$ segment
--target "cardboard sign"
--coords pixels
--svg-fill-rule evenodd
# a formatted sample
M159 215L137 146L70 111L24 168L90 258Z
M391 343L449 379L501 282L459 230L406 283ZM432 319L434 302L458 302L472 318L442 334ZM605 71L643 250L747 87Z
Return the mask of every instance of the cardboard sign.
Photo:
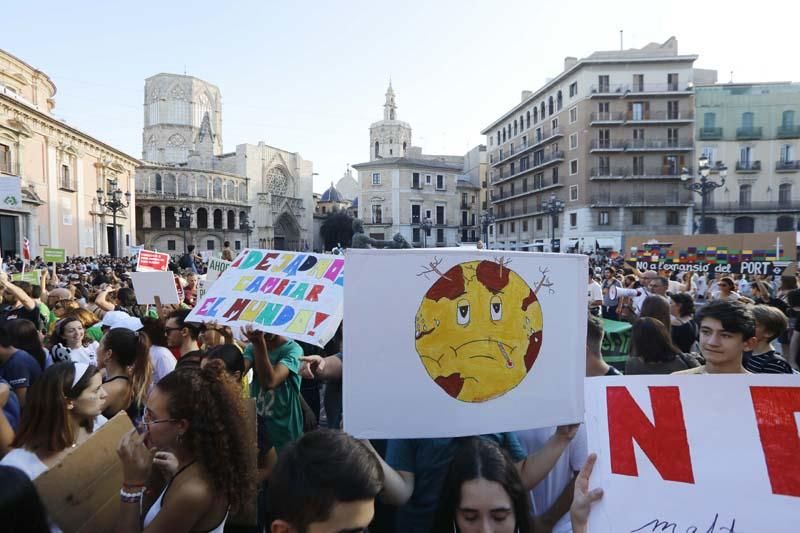
M12 274L12 281L24 281L29 283L33 285L40 285L42 270L35 270L22 273L16 273Z
M361 438L411 438L450 437L512 431L577 422L583 418L582 384L585 371L585 344L587 321L586 288L587 257L580 255L460 250L425 249L396 251L351 249L347 251L348 275L345 298L344 350L348 359L344 375L345 431Z
M66 262L66 258L65 249L57 248L43 248L42 252L43 256L43 260L47 263L62 263Z
M116 452L121 437L133 428L128 416L122 411L105 424L83 443L68 454L58 463L33 481L51 519L65 532L80 532L113 531L119 514L119 492L123 479L122 466Z
M221 259L211 257L208 262L206 276L206 287L210 287L213 282L217 280L221 274L230 267L231 263L230 261L226 261Z
M586 420L589 448L598 455L589 488L603 487L604 497L592 507L588 529L592 532L697 532L756 532L787 533L797 531L797 517L800 504L800 437L797 424L800 419L800 377L789 375L677 375L673 376L628 376L617 378L591 378L586 380Z
M140 272L167 271L169 264L170 258L169 254L156 252L143 249L139 252L137 262L136 270Z
M342 318L343 306L344 258L331 255L263 250L245 249L213 284L187 317L187 321L194 322L216 321L225 325L242 327L249 324L260 330L323 346L333 337Z
M131 272L130 274L138 305L144 305L155 304L155 297L159 297L162 305L175 305L181 303L176 287L174 275L170 272Z

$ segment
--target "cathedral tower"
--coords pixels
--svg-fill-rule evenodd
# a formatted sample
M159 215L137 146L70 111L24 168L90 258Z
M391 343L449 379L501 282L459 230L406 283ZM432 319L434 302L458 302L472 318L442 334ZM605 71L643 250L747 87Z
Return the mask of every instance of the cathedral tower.
M373 123L370 127L370 161L382 158L404 157L411 146L411 126L407 123L397 119L397 106L391 81L385 95L384 114L383 120Z

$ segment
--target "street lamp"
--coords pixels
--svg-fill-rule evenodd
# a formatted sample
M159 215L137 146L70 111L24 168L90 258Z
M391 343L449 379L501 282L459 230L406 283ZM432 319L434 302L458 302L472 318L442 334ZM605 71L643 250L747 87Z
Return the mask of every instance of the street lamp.
M543 211L551 216L551 247L550 245L551 253L554 249L555 233L555 227L558 221L558 217L559 213L563 212L565 205L563 201L557 198L554 193L551 193L549 200L542 204Z
M426 238L431 229L433 225L433 221L427 217L421 221L420 226L422 230L423 234L423 248L427 248L427 240Z
M493 214L488 211L483 211L480 216L481 223L485 239L484 244L485 248L489 249L489 237L488 230L489 226L495 222L495 218Z
M113 238L112 257L118 257L117 226L116 220L117 213L128 207L130 204L131 195L130 191L124 192L125 202L123 202L121 198L123 194L119 187L116 179L109 181L110 190L108 192L109 196L107 199L102 188L98 188L96 192L98 204L101 208L106 208L112 211Z
M187 252L187 244L186 233L190 226L192 215L192 209L186 206L179 207L179 224L183 231L183 242L184 254L188 253Z
M708 158L704 155L698 159L698 167L699 181L690 181L692 178L686 168L682 169L681 181L684 182L684 187L688 190L698 193L701 197L701 218L699 228L699 233L702 234L706 233L706 210L708 202L708 195L715 189L721 187L725 184L725 180L727 173L727 168L723 166L716 167L720 175L721 181L718 183L709 179L708 177L711 171Z
M249 220L246 215L240 221L240 230L246 233L246 247L250 247L249 239L251 235L255 228L255 221Z

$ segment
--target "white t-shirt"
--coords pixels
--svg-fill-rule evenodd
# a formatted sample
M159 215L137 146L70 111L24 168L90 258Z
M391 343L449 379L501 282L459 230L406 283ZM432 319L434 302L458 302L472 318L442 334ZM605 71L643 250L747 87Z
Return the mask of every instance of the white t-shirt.
M21 470L32 480L36 479L41 474L48 470L48 467L40 460L36 454L23 448L14 448L0 460L0 465L16 467Z
M590 304L595 301L603 302L603 298L602 287L595 281L593 280L588 283L588 303Z
M573 478L575 472L580 471L588 456L588 445L585 425L582 424L573 440L569 444L547 476L530 491L531 510L534 515L540 515L546 512L556 501ZM517 437L528 455L539 451L556 432L556 427L547 427L516 432ZM572 533L570 517L568 510L558 521L553 528L552 533Z
M150 349L149 353L153 367L153 384L157 383L166 375L174 370L177 362L170 350L162 346L152 345Z

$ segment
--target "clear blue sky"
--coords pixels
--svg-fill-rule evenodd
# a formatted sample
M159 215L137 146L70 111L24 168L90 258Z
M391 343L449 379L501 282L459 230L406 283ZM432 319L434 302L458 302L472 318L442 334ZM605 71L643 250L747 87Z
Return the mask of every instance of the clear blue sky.
M350 0L300 3L267 1L209 1L69 2L49 0L37 2L3 2L0 47L49 74L58 87L56 116L134 156L141 157L143 79L159 72L188 73L216 84L223 94L223 139L226 152L238 144L263 142L296 152L315 163L315 190L322 190L342 175L346 165L368 160L370 123L381 118L385 88L391 75L397 96L399 118L412 123L414 143L429 153L461 154L483 141L480 130L518 101L521 89L535 89L562 70L564 55L583 57L596 50L618 49L620 28L624 30L626 49L677 36L681 53L699 53L698 67L718 69L720 81L751 81L800 80L796 40L791 24L800 19L800 2L772 0L745 3L726 1L556 1L506 0L502 2L415 0L396 2Z

